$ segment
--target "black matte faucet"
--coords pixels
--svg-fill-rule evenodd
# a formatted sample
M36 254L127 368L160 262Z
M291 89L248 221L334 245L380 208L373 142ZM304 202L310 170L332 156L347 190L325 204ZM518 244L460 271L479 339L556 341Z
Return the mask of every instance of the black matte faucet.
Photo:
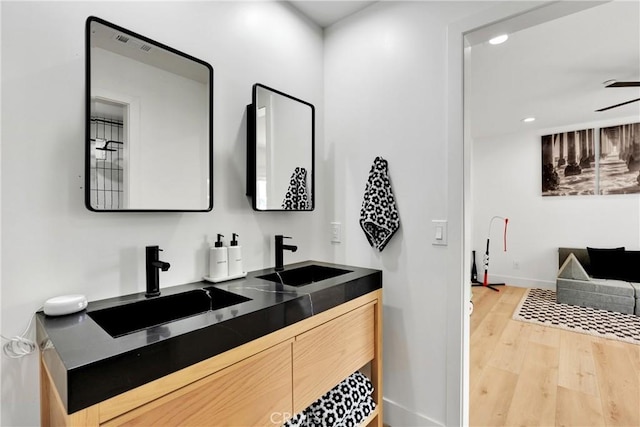
M145 298L160 296L159 281L159 270L166 271L170 268L170 264L159 260L159 251L163 251L157 246L146 246L146 289Z
M297 246L293 245L284 245L282 240L286 238L288 239L292 238L281 235L275 235L275 271L280 271L284 270L283 263L283 250L289 250L296 253Z

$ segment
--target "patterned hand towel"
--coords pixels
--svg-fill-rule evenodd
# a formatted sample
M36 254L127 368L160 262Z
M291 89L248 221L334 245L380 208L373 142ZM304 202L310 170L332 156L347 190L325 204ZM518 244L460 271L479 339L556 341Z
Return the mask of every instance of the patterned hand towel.
M359 425L375 408L375 403L371 397L373 390L373 386L370 380L360 372L356 371L322 396L310 405L305 411L307 418L307 427L332 427L355 426ZM357 419L357 423L352 422Z
M382 251L400 226L399 216L388 173L388 162L381 157L376 157L370 171L366 187L360 215L360 224L371 246Z
M291 176L289 186L281 207L286 210L306 210L310 209L307 187L307 172L305 168L301 167L296 167L292 175Z

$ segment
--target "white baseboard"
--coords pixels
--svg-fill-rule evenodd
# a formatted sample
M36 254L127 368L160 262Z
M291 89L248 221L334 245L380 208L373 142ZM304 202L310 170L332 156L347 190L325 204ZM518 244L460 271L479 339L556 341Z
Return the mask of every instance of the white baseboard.
M510 276L496 275L490 275L490 282L499 283L505 283L510 286L519 287L534 288L538 288L547 289L555 291L556 289L556 281L546 281L527 278L521 277Z
M383 398L383 413L384 423L393 427L405 427L432 426L443 427L445 425L422 414L413 411L401 405L386 398Z

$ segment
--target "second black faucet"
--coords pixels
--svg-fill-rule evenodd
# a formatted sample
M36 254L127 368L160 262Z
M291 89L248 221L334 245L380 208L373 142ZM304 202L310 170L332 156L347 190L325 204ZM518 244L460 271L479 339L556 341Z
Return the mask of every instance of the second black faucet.
M283 239L288 239L292 238L281 235L275 235L275 271L280 271L284 270L283 263L283 250L289 250L293 252L297 252L297 246L293 245L283 245Z
M170 268L170 264L159 260L159 252L163 250L157 246L146 246L146 291L145 296L148 297L160 296L159 281L159 270L166 271Z

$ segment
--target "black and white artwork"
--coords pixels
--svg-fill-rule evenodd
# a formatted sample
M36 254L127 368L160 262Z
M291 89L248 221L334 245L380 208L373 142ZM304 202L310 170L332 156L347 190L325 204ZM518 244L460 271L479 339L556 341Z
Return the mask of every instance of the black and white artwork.
M542 136L542 196L550 196L609 194L627 194L640 193L640 122L593 129L586 129Z
M627 194L640 192L640 123L634 123L602 128L600 129L599 189L599 194Z
M585 129L542 136L542 196L589 195L596 194L596 154L595 150L594 129Z

